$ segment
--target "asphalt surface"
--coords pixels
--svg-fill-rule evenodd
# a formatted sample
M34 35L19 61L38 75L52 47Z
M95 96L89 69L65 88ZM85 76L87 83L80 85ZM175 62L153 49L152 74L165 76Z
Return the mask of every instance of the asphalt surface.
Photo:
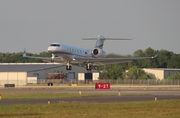
M0 89L0 94L7 93L15 93L13 94L18 93L79 93L80 90L81 92L86 94L91 93L97 93L95 94L99 93L100 95L100 93L105 94L118 94L119 90L97 90L93 89L89 90L80 89L76 90L78 89L68 89L70 90L64 89L53 89L39 88L35 89L27 88L22 89L24 88L20 89ZM141 94L158 95L180 95L180 90L120 90L121 94Z
M154 101L154 96L108 96L104 97L90 97L74 98L62 98L46 99L30 99L8 100L2 100L0 101L0 105L7 105L24 104L47 104L48 102L49 99L51 103L51 104L55 104L59 103L59 104L63 102L74 103L97 103L114 102L126 102L143 101ZM173 95L159 95L158 97L157 95L157 100L163 100L176 99L180 99L180 95L177 96Z
M136 94L147 94L149 95L141 96L143 95L137 96L118 96L118 92L120 92L116 90L85 90L81 91L82 94L95 93L100 93L98 94L105 93L112 93L113 96L107 96L93 97L89 97L71 98L53 98L49 99L47 98L29 99L22 99L0 100L0 105L7 105L26 104L47 104L48 100L50 100L51 104L55 104L63 102L67 102L70 103L75 102L79 103L84 102L95 102L99 103L112 102L125 102L144 101L153 101L155 97L156 96L158 100L165 100L176 99L180 99L180 91L171 90L167 91L166 89L166 91L160 90L162 91L157 90L151 91L153 90L128 90L120 91L121 92L121 95ZM79 90L68 90L50 89L1 89L0 92L0 94L7 93L48 93L79 93Z

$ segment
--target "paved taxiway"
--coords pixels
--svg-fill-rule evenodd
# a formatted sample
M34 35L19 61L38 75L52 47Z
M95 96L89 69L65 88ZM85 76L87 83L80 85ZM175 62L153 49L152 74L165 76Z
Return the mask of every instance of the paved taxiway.
M151 96L112 96L96 97L90 97L74 98L60 98L46 99L42 98L44 99L29 99L13 100L2 100L0 101L0 105L7 105L24 104L47 104L48 100L50 100L52 104L65 102L72 103L72 102L75 103L84 103L82 102L88 103L86 102L91 103L92 103L96 102L94 103L116 102L125 102L142 101L152 101L154 100L154 96L150 95ZM178 99L180 99L180 95L160 95L156 97L158 98L156 99L161 100Z
M46 88L34 89L27 88L25 89L0 89L0 94L7 93L79 93L80 90L82 93L83 95L83 93L87 94L93 93L112 94L118 94L119 90L94 90L96 89L89 90L77 89L79 90L71 89L44 89ZM158 95L180 95L180 90L120 90L121 94L141 94Z
M25 104L47 104L47 101L50 100L52 104L53 103L70 102L102 102L126 102L141 101L145 101L154 100L154 97L157 96L158 100L178 99L180 99L180 91L170 90L164 90L166 91L160 90L162 91L157 90L151 91L153 90L124 90L119 92L121 92L121 95L136 94L149 94L145 96L118 96L118 92L120 91L115 90L84 90L83 89L82 94L95 93L103 94L107 93L108 94L112 94L112 96L91 97L72 98L54 98L48 99L49 98L30 99L22 99L4 100L0 100L0 105L6 105ZM50 89L2 89L1 88L0 93L3 97L3 93L44 93L77 93L78 95L79 90L68 90Z

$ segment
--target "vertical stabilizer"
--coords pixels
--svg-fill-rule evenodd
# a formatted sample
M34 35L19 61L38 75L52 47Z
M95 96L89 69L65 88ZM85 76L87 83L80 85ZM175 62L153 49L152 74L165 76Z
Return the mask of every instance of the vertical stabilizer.
M98 37L94 48L97 48L102 49L104 44L104 42L106 38L101 35L98 35Z

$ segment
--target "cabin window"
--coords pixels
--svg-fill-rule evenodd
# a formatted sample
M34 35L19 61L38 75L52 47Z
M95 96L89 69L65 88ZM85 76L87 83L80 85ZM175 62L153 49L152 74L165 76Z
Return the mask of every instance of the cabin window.
M52 44L49 46L60 47L60 44Z

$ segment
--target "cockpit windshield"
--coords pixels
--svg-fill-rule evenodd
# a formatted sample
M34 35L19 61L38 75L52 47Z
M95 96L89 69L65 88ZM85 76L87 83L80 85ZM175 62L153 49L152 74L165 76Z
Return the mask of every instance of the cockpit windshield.
M60 47L60 44L52 44L49 46Z

